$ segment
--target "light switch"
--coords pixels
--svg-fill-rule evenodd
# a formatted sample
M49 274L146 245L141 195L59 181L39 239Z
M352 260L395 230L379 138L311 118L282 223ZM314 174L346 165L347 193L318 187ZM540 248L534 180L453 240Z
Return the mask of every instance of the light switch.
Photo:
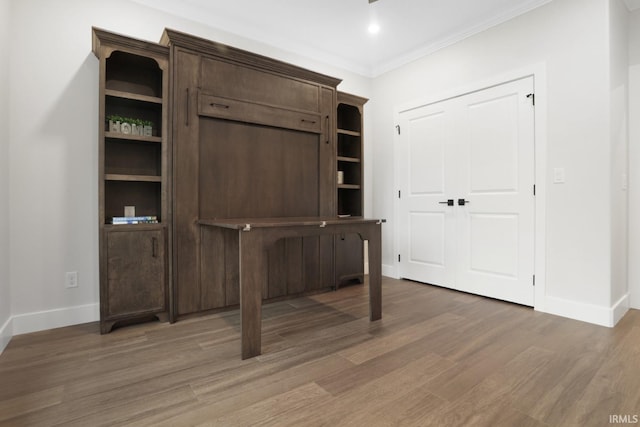
M565 169L563 168L554 168L554 183L558 184L559 183L565 183Z

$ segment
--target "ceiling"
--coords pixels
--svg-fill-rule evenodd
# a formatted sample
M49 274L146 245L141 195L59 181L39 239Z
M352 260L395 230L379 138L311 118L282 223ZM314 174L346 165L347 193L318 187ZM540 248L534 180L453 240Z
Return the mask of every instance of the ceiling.
M139 0L133 1L216 28L368 76L375 76L397 67L552 1L548 0L380 0L370 4L365 0ZM381 31L371 35L367 29L372 21L377 21ZM640 0L624 0L629 9L640 8Z
M627 6L630 11L632 11L640 9L640 0L623 0L624 2Z

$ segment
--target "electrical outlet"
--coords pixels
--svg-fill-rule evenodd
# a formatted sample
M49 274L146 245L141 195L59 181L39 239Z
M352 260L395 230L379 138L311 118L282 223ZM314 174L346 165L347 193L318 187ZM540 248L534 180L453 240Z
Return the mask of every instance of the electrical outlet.
M74 288L78 287L78 273L75 271L71 272L66 272L65 277L65 287L68 288Z

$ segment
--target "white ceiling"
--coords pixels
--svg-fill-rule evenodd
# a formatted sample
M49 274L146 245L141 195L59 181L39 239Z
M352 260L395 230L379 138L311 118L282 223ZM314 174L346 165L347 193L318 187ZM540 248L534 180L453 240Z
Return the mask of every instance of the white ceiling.
M624 0L624 2L627 6L630 11L634 11L635 10L640 9L640 0Z
M139 3L216 28L359 73L368 76L375 76L534 9L553 0L379 0L372 4L364 0L133 0ZM378 20L380 31L377 35L370 35L367 29L372 20ZM640 8L640 0L624 0L629 9Z

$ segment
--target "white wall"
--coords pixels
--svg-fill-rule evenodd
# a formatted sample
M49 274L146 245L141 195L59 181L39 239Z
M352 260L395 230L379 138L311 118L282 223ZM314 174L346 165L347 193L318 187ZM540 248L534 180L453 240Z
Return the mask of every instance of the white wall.
M620 319L628 309L629 305L628 278L627 272L628 250L628 125L627 117L628 107L628 78L629 64L628 60L629 44L629 33L628 22L629 12L622 0L610 0L609 18L610 96L611 183L611 295L610 302L614 310L613 323Z
M95 26L134 37L154 41L159 40L165 27L187 32L266 55L344 79L339 89L370 97L370 80L299 56L155 11L125 0L104 1L100 0L14 0L12 4L11 60L10 64L12 125L10 133L11 184L10 213L11 268L10 274L13 329L16 334L98 319L98 216L97 207L98 61L91 52L91 27ZM64 289L65 271L78 271L79 288Z
M10 4L9 0L0 0L0 354L6 346L12 334L10 319L11 315L10 294L9 233L9 133L8 129L10 124L9 113L9 78Z
M630 306L640 310L640 173L640 10L636 10L629 18L629 150L629 276Z
M546 274L535 281L544 285L543 298L536 298L536 309L607 325L612 315L611 302L611 171L609 50L609 0L555 0L547 5L375 79L373 115L374 125L374 215L389 219L384 231L383 260L387 271L394 270L396 257L392 233L396 226L394 216L393 109L400 105L472 85L505 73L543 63L546 70L546 87L535 87L540 96L537 100L546 104L546 116L535 118L546 122L547 135L538 135L537 142L546 139L546 158L537 160L546 166L546 171L536 184L546 190L546 260L540 260L546 262ZM552 184L553 168L566 168L566 184Z
M616 142L622 125L613 121L621 98L617 83L618 67L609 69L613 39L609 0L556 0L531 12L372 80L324 64L159 12L125 0L100 1L96 0L0 0L0 28L7 32L7 8L11 2L11 37L0 34L0 54L11 39L10 72L11 125L7 149L5 114L0 114L0 197L0 217L0 233L7 231L10 219L9 239L0 239L0 268L0 296L0 328L11 312L14 334L98 319L97 152L98 61L91 52L91 25L156 42L166 26L242 48L344 79L340 89L373 99L365 106L365 214L389 219L383 228L383 261L387 273L394 270L394 236L393 107L463 87L536 64L544 64L547 85L536 90L546 95L546 141L546 172L538 183L546 189L546 275L542 278L544 297L537 308L602 324L610 316L617 297L624 292L621 265L611 263L614 251L621 248L622 229L616 229L621 209L617 200L614 168L622 158ZM631 260L640 258L640 211L640 175L632 166L640 163L640 119L640 85L640 19L637 11L632 17L630 85L631 100L630 127L631 148L630 189L631 205L630 242ZM640 305L640 268L631 268L630 277L636 305ZM63 287L65 271L78 271L80 287L69 291ZM554 167L566 168L566 184L551 184ZM8 86L2 72L6 55L0 55L0 91ZM8 157L12 162L7 180Z

